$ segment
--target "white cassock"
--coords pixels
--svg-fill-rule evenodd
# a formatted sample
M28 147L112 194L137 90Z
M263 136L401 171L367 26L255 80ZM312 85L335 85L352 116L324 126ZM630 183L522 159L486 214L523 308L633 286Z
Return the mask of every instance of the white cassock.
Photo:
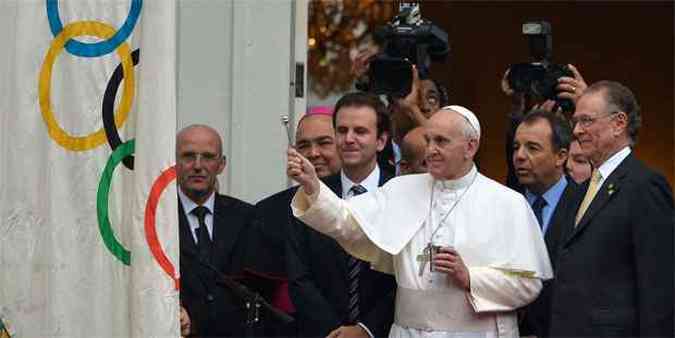
M478 173L475 167L461 179L444 181L434 180L429 174L409 175L394 178L379 189L347 200L340 199L321 182L319 193L309 196L300 188L292 202L294 215L313 228L335 239L351 254L370 263L373 269L394 274L398 284L394 324L389 337L519 337L515 310L533 301L541 290L543 280L552 278L552 271L546 248L535 216L522 195ZM460 289L451 282L446 274L429 271L429 262L417 260L429 242L435 245L454 247L468 268L470 277L470 292Z

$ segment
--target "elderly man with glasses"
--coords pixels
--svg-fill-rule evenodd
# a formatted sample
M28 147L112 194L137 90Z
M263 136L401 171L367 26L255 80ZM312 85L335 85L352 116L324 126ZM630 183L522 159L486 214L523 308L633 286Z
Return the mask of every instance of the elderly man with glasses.
M635 144L641 123L640 108L634 95L628 88L616 82L602 81L587 88L579 99L573 116L574 132L583 152L589 159L594 169L590 180L583 184L568 215L569 233L564 237L558 250L552 301L549 336L586 337L630 336L635 337L673 337L673 201L671 189L663 176L653 171L636 158L631 148Z

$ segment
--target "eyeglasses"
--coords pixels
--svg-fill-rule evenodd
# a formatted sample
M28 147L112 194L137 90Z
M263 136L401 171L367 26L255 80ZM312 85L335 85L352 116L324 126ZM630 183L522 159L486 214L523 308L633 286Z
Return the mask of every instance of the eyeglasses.
M219 161L221 157L216 154L212 153L199 153L187 152L189 153L180 154L179 159L182 163L189 164L195 163L199 159L203 163L210 164ZM222 157L224 160L224 156Z
M593 124L596 120L607 117L611 117L618 112L611 112L606 114L598 116L593 117L585 115L584 116L576 117L571 118L572 127L574 127L578 124L580 124L583 128L587 128Z

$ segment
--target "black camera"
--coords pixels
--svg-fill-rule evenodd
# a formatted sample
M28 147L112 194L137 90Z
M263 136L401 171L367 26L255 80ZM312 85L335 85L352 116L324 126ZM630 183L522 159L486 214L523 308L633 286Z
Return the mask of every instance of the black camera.
M508 78L509 86L517 93L521 93L527 95L535 101L554 100L556 104L555 110L559 107L565 112L570 112L574 110L574 104L572 100L568 99L561 99L557 97L558 91L557 92L558 79L564 76L573 77L574 75L567 65L551 64L552 48L552 34L551 25L545 21L525 22L522 27L522 33L528 37L528 41L530 56L533 62L515 64L510 67Z
M368 82L357 84L358 89L378 94L385 94L400 97L405 97L410 93L412 84L412 65L416 66L421 78L428 78L428 71L431 61L444 61L449 52L448 38L447 33L429 21L422 18L419 9L419 4L401 3L398 14L386 25L377 29L374 33L374 39L381 47L382 52L375 56L369 65Z

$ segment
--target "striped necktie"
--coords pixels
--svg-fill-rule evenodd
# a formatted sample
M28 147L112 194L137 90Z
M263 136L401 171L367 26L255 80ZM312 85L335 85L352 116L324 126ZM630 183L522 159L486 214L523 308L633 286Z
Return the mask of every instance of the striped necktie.
M360 313L359 302L359 276L361 269L361 261L350 255L348 255L347 269L348 273L347 277L348 283L348 321L353 324L358 322ZM356 196L364 193L367 191L362 185L354 185L350 190L353 196Z

